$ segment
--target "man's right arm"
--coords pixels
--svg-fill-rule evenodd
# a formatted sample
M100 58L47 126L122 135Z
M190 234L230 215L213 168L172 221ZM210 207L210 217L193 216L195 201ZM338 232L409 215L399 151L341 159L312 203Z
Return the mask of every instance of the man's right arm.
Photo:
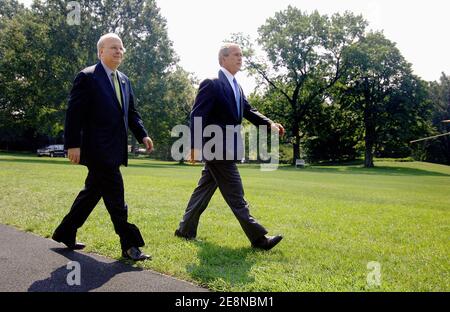
M191 149L190 153L188 156L189 161L193 163L197 160L201 160L201 156L202 142L195 142L194 131L194 126L198 128L201 125L194 125L195 117L201 118L202 122L202 126L204 126L204 119L209 115L214 103L215 92L214 87L214 81L211 79L204 79L201 83L196 97L194 103L190 116ZM202 128L198 129L203 132Z
M80 160L81 134L83 118L85 114L85 110L88 100L88 91L87 80L88 78L85 73L81 72L75 78L69 97L68 108L66 114L64 135L65 141L65 146L68 150L68 157L71 162L79 164Z

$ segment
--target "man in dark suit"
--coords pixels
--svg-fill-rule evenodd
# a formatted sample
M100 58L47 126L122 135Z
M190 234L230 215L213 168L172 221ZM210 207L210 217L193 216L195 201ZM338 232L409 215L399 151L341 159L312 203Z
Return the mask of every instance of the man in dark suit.
M114 226L115 232L119 235L122 252L122 256L137 261L151 258L138 248L144 246L144 241L139 230L134 224L128 223L128 209L124 199L124 189L122 176L119 167L123 165L127 166L128 146L128 128L130 128L137 140L145 145L148 152L152 152L153 144L147 133L140 116L135 107L134 97L130 82L127 76L117 70L122 61L125 50L121 40L116 34L111 33L102 36L97 43L98 56L100 60L97 64L83 69L76 77L70 94L65 124L65 146L68 150L68 157L72 163L88 166L88 175L86 179L84 189L79 193L70 210L55 231L52 237L55 241L61 242L71 249L83 249L85 245L76 241L77 229L81 227L102 197Z
M225 134L227 128L240 125L244 117L256 126L264 125L271 129L278 131L280 135L284 134L283 126L270 120L249 105L241 88L234 77L242 65L242 51L238 45L229 43L224 45L219 52L219 62L221 66L218 79L205 79L200 85L190 117L191 127L191 162L201 158L206 161L201 177L196 188L192 194L181 222L175 232L176 236L190 240L196 238L199 219L217 188L219 188L220 192L238 220L246 235L254 248L269 250L281 241L282 235L267 236L268 231L250 215L248 203L244 200L244 191L240 175L235 162L242 160L242 149L240 132L235 133L231 145ZM204 128L212 125L223 130L223 144L221 148L215 148L213 158L205 156L205 138L202 138L200 149L203 147L203 154L199 149L195 140L195 127L200 125L194 123L201 119L202 134Z

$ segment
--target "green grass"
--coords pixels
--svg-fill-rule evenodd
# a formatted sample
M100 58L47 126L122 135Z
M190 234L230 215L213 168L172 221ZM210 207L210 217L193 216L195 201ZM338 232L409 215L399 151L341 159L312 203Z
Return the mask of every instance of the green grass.
M140 227L147 244L143 249L153 255L153 260L136 265L197 283L213 290L226 291L450 291L450 243L450 167L418 162L376 161L377 168L365 169L357 165L341 166L313 166L303 169L283 167L273 172L261 172L257 165L240 167L247 199L251 206L251 212L272 234L283 233L285 238L277 247L268 252L255 251L250 246L236 219L218 191L201 219L198 234L202 242L187 242L173 236L190 196L200 176L201 166L178 165L174 163L134 159L123 171L126 200L129 206L129 220ZM8 224L48 238L66 213L83 184L87 171L84 167L69 164L67 159L38 158L31 155L1 153L0 158L0 223ZM78 233L78 239L88 244L87 251L120 259L120 245L102 201ZM366 280L370 260L381 263L381 287L368 287Z

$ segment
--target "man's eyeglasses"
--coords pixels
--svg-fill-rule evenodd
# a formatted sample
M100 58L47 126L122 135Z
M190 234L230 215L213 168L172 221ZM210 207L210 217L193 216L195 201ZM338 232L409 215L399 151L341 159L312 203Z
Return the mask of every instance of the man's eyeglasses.
M124 53L126 52L126 49L123 47L113 46L111 47L106 47L104 48L110 49L116 52L116 51L120 51Z

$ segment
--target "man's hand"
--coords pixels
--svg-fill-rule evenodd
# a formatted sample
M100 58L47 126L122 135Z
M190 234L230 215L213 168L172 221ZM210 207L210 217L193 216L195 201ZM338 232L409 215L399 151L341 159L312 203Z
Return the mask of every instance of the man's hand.
M200 154L199 155L200 151L193 148L190 151L190 152L187 158L188 158L189 163L194 164L196 163L197 158Z
M278 131L279 135L282 136L284 135L285 131L284 127L281 124L277 123L272 123L271 125L271 129L274 129L272 130Z
M150 137L144 137L143 139L143 143L145 146L148 153L151 153L153 150L153 143Z
M80 148L69 148L68 151L68 157L71 162L75 164L79 164L80 160Z

